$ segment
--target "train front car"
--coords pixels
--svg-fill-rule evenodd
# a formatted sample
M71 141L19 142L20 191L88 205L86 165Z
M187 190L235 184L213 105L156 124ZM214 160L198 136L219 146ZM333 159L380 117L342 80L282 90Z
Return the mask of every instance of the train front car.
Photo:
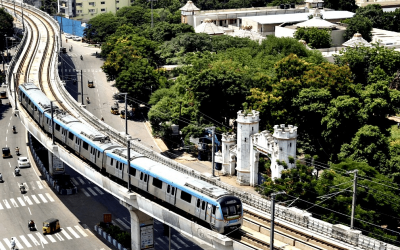
M219 216L222 223L218 226L218 231L225 234L233 231L240 228L242 226L243 222L243 208L242 203L240 199L234 196L225 196L220 198L216 201L220 204L220 212ZM223 230L223 232L220 231Z

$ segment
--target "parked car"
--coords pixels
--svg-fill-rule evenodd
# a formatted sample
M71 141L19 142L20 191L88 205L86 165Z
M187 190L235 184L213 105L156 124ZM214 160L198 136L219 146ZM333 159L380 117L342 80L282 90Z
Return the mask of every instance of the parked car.
M18 157L18 165L20 168L23 167L30 167L30 163L27 157Z
M82 39L82 38L78 36L74 36L72 39L75 41L81 41Z
M74 37L74 35L69 34L65 34L65 37L68 39L73 39Z

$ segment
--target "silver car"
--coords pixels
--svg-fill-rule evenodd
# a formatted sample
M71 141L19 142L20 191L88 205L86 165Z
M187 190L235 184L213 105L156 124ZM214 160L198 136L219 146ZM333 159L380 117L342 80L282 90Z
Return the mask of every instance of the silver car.
M74 40L72 41L81 41L82 39L82 38L78 36L74 36L72 39Z
M30 163L27 157L18 157L18 167L30 167Z

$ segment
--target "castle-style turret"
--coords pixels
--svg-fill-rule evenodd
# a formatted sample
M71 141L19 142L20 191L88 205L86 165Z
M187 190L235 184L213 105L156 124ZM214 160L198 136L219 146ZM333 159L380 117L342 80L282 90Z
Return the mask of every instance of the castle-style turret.
M289 164L289 156L296 157L297 126L288 125L286 128L284 123L279 126L277 125L274 126L274 134L273 132L274 143L275 143L271 159L271 175L272 179L281 177L281 171L284 170L284 166L278 165L277 160L281 161L285 161L289 168L293 168L296 164Z
M234 134L223 134L222 137L222 165L222 170L223 174L234 175L235 171L235 163L236 165L235 157L232 157L231 153L230 152L230 148L236 144L236 135Z
M259 129L259 112L252 110L250 113L241 111L237 113L237 160L237 183L240 185L250 185L250 152L251 147L250 143L251 139L251 135L258 133Z
M194 26L194 22L193 17L196 13L200 11L200 9L196 7L192 1L188 1L181 9L180 7L181 13L181 23L186 23L192 26Z

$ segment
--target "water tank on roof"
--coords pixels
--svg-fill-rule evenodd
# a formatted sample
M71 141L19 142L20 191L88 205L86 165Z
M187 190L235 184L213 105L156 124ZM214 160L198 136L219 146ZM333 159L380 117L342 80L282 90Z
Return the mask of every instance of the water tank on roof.
M284 9L284 4L280 4L280 9Z
M290 5L289 4L285 4L285 9L289 9L290 7Z
M295 8L295 3L291 3L291 8Z

